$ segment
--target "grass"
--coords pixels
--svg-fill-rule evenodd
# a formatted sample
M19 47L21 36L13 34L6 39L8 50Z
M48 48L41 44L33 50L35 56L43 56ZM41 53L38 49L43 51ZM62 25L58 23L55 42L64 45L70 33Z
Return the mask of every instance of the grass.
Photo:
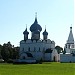
M41 64L20 64L16 65L10 64L3 63L5 64L1 63L0 66L0 75L75 75L75 71L74 73L75 69L75 63L59 63L55 62L57 63L53 62L47 63L49 62Z

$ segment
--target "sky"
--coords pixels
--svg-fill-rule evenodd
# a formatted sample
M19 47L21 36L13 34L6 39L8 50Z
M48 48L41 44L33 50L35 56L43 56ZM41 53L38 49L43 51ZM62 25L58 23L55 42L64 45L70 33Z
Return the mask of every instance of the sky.
M60 45L58 46L64 47L65 44L68 38L70 30L70 26L72 26L73 32L74 37L75 37L75 33L74 35L75 30L74 27L75 29L75 24L74 20L75 14L74 16L75 9L74 11L75 4L74 0L0 0L0 44L2 44L3 46L3 44L8 42L9 40L13 45L18 46L20 45L20 41L24 39L23 31L25 30L26 26L27 23L27 29L29 32L29 38L31 38L30 26L34 23L35 18L35 14L37 11L37 16L38 24L40 24L42 28L41 34L39 35L41 35L41 39L43 38L42 34L45 29L45 24L46 26L46 27L48 34L48 39L50 39L54 41L55 41L55 45Z

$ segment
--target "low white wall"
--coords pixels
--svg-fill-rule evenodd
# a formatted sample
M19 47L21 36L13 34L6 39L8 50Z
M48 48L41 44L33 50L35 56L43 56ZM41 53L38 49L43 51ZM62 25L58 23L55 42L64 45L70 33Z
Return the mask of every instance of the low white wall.
M75 62L75 56L74 56L71 54L60 54L60 62Z

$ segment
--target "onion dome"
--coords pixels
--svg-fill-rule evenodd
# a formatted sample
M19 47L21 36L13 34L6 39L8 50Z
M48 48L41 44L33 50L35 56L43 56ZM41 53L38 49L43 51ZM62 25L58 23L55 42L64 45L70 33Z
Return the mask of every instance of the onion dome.
M42 31L42 27L38 24L37 20L37 16L36 15L34 23L31 25L30 30L32 32L36 31L37 30L41 32Z
M44 30L43 35L48 35L48 33L45 28L45 32Z
M36 34L40 34L40 32L41 31L37 30L33 33Z
M27 27L26 30L22 33L25 34L29 34L28 30L27 32Z

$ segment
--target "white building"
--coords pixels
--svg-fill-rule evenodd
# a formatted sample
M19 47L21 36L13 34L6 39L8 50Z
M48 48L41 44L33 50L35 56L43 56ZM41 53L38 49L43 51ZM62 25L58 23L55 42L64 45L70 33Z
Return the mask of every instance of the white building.
M75 48L74 39L72 31L72 27L70 27L70 31L68 39L66 44L65 45L64 49L66 53L64 54L60 54L60 62L75 62Z
M34 59L40 61L40 60L45 61L58 61L58 57L57 52L55 48L55 42L50 40L49 38L48 40L48 32L46 31L46 27L43 33L43 39L40 39L40 32L42 31L42 27L38 24L37 17L36 15L34 23L30 26L31 35L31 39L28 39L28 36L29 32L28 32L26 27L26 30L23 32L24 36L24 40L21 40L20 43L20 50L19 54L20 58L19 58L21 61L26 60L33 60Z

